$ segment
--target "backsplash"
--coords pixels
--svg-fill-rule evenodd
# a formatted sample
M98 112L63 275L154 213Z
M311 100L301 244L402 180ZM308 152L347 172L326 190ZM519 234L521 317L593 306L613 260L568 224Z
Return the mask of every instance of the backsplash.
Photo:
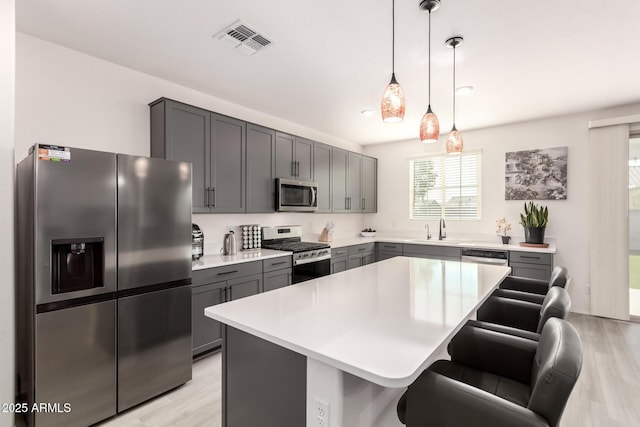
M233 230L238 240L238 248L241 248L240 233L240 226L247 224L258 224L262 226L293 225L301 225L303 232L303 240L310 241L317 241L320 233L328 221L332 221L334 225L334 239L346 238L356 236L364 226L363 221L363 216L358 214L295 213L281 212L279 213L251 214L192 214L192 222L199 225L204 234L204 251L206 255L219 253L222 246L222 239L229 230Z

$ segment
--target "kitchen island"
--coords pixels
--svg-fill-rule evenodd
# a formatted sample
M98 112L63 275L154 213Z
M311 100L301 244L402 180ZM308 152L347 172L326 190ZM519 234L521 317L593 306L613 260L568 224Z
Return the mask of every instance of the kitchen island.
M325 416L329 426L387 426L400 425L395 416L395 406L400 395L439 354L453 336L511 270L507 267L437 260L397 257L366 266L205 309L206 315L225 324L223 351L223 426L316 426L318 401L329 406Z

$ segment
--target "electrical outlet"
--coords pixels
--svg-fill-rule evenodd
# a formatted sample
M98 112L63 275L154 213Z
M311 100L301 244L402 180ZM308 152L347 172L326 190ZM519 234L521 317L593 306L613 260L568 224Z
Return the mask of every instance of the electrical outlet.
M330 410L329 404L323 401L316 397L314 399L314 407L316 419L316 424L315 422L316 427L329 427L329 408Z
M590 284L586 284L585 289L585 293L587 294L591 294L591 286Z

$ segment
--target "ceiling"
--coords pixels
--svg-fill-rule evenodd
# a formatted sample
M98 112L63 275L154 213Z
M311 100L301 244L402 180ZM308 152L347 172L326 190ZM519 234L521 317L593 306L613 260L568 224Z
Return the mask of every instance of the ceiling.
M419 122L427 107L427 14L418 9L419 0L396 0L396 45L395 72L408 100L404 122L386 125L380 118L380 97L391 76L391 0L188 0L17 0L17 30L245 106L352 142L368 144L418 138ZM474 85L474 93L457 98L456 126L461 131L630 103L640 101L640 56L638 52L640 4L639 0L534 0L442 0L441 8L432 14L432 76L431 105L440 120L442 134L449 131L452 123L452 51L443 44L448 37L462 35L465 43L457 49L457 86ZM273 45L249 57L211 38L239 18L274 41ZM369 118L359 113L367 107L377 112Z

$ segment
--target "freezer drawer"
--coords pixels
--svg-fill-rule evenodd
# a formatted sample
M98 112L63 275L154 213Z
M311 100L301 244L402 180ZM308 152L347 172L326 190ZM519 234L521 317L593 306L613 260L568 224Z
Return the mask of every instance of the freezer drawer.
M192 356L191 313L192 293L191 285L179 287L118 299L118 413L191 380Z
M90 425L116 414L116 301L113 300L38 314L36 320L35 402L59 404L59 409L54 412L36 412L34 425L51 427L60 426L69 427ZM70 412L65 412L64 403L69 403Z

